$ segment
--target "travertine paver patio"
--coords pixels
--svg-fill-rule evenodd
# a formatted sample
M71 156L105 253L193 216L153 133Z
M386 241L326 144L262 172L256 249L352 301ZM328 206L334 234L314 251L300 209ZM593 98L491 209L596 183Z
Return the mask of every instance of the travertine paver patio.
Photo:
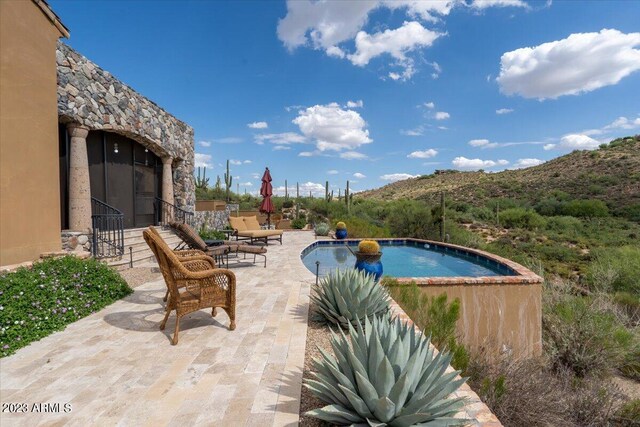
M300 251L315 239L311 232L289 232L284 235L284 245L269 244L268 264L233 268L237 276L237 329L229 332L227 315L220 309L217 318L211 318L210 312L204 310L182 319L179 345L173 347L168 340L176 318L172 315L163 334L157 327L163 316L162 298L166 289L161 277L137 288L131 296L71 325L64 330L35 343L0 361L0 399L3 403L27 403L30 412L34 403L60 404L59 411L54 413L0 414L1 426L70 425L123 425L174 426L199 425L242 426L295 425L298 421L300 391L305 350L309 288L315 277L300 263ZM71 412L64 412L64 403L71 403Z

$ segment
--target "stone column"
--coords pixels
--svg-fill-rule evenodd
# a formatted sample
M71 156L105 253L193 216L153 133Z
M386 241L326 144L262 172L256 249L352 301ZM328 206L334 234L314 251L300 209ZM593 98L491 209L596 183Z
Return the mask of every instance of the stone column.
M89 232L91 229L91 195L89 169L86 139L89 129L85 126L75 123L68 123L67 128L70 138L70 147L69 160L70 164L69 177L69 226L71 230L76 231Z
M173 182L172 165L173 157L166 157L162 159L163 164L162 187L162 198L164 201L173 205L175 203L174 200Z

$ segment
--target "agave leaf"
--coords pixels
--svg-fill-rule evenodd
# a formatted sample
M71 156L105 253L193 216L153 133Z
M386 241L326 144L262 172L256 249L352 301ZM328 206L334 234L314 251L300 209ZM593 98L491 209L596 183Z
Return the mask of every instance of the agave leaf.
M357 386L359 394L363 399L367 406L372 412L375 410L377 401L379 397L375 389L368 379L360 374L361 373L356 372L356 376Z
M378 374L377 370L380 364L385 356L378 334L372 334L371 340L369 344L368 359L368 369L369 375L373 380L374 385L377 385L377 378ZM376 387L380 396L386 396L386 393L383 393L382 390Z
M408 415L394 419L393 423L394 427L424 426L427 427L446 427L463 426L468 424L470 420L449 417L445 417L428 421L423 424L423 416L428 416L429 414L416 413L414 414Z
M367 422L369 427L384 427L388 425L387 423L379 422L367 418Z
M440 398L448 395L467 380L450 381L458 374L451 373L455 375L448 374L444 376L441 381L435 383L433 388L417 399L419 393L416 393L410 402L406 405L405 410L408 411L420 411L426 404L438 401Z
M372 418L373 416L365 401L358 395L347 388L340 385L339 386L344 395L348 400L350 404L359 415L366 418Z
M322 400L327 403L340 403L343 407L347 408L350 406L350 402L340 390L329 383L306 379L304 385L318 397Z
M381 421L386 423L390 422L393 418L395 414L395 405L388 397L384 396L377 400L375 408L373 412L377 419Z
M408 377L405 371L400 377L396 383L392 387L388 395L389 399L395 403L396 407L396 411L395 415L397 416L404 406L409 392L409 388L407 386Z
M325 421L344 425L359 422L364 422L365 420L357 414L349 411L339 405L328 405L322 408L309 411L305 413L305 415L317 418Z
M380 396L388 396L395 382L395 377L392 366L389 362L388 358L383 355L383 358L379 365L374 378L374 384Z

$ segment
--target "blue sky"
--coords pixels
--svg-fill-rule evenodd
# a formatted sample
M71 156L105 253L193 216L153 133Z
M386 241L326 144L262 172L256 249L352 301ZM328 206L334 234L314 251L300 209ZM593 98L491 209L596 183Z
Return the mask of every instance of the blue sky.
M376 188L398 178L431 173L436 169L484 170L495 171L537 164L579 148L590 149L613 138L640 132L640 1L583 1L473 0L417 1L403 0L317 1L83 1L49 0L52 7L72 33L68 44L195 129L197 162L207 167L208 176L223 175L225 161L231 158L234 183L240 183L240 191L256 192L265 165L271 168L275 188L300 182L305 192L323 193L326 179L336 191L349 179L353 190Z

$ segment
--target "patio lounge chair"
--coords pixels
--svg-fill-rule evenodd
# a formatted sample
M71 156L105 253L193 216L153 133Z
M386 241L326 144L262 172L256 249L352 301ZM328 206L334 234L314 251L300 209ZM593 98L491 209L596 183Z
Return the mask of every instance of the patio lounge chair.
M212 316L216 316L216 306L226 310L230 320L229 330L235 330L236 281L235 274L229 270L216 268L213 259L207 256L199 255L180 258L175 254L153 228L149 227L143 234L145 240L152 250L156 257L170 295L165 308L166 312L159 329L164 330L166 323L171 311L175 310L177 318L172 342L173 346L178 343L180 319L185 315L206 308L212 308Z
M264 257L264 266L266 269L266 248L248 245L243 242L226 242L225 244L216 246L208 246L205 242L192 227L187 224L175 222L171 222L169 225L184 242L189 247L203 252L221 262L226 255L226 265L228 269L228 253L244 253L246 259L246 254L254 254L254 264L258 255Z
M262 230L256 216L250 217L229 217L229 221L231 228L235 230L236 239L250 240L252 244L256 241L261 241L268 245L268 240L279 240L282 245L282 238L283 230Z

